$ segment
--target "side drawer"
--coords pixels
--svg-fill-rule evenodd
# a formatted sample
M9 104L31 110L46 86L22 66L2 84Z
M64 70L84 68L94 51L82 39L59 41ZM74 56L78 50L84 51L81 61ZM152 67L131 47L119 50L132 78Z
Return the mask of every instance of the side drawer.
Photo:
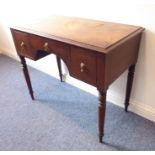
M32 50L29 40L28 34L20 31L15 30L11 30L13 37L16 48L18 54L24 56L31 58L35 57L34 56L34 52L33 54Z
M87 83L95 86L96 84L96 54L92 51L78 47L72 46L71 49L71 75L74 77Z
M40 50L38 46L40 46L40 44L37 45L36 48L33 48L30 41L31 40L30 37L31 39L31 34L24 32L19 31L17 30L11 29L12 34L16 48L18 54L23 56L26 57L31 58L29 59L37 60L44 57L49 54L48 52Z

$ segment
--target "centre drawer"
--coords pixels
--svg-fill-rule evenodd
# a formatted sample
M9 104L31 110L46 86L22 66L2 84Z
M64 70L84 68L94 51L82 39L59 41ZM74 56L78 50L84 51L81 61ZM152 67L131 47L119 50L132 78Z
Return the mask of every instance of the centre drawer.
M69 48L67 44L61 42L61 44L59 41L53 40L46 38L40 36L34 35L31 34L29 38L30 38L30 42L33 49L36 50L41 50L45 51L49 53L53 53L59 56L59 57L63 57L61 58L68 56L68 54Z
M93 52L89 50L78 47L72 46L71 49L71 75L74 77L87 83L95 86L96 84L96 54Z

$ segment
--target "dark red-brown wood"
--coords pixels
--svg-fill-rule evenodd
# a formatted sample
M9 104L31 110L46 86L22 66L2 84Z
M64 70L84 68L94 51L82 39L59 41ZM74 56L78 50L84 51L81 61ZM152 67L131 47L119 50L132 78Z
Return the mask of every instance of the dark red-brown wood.
M135 69L135 65L133 65L129 67L128 74L127 83L126 90L125 105L125 111L127 112L129 104L129 101L131 93L133 82L134 75Z
M57 64L60 78L60 81L63 82L62 75L62 70L61 63L61 59L57 56L56 55Z
M33 101L34 99L33 91L32 87L29 75L27 67L25 58L23 56L19 56L19 57L21 61L23 72L25 78L29 91L30 95L32 99Z
M75 77L76 78L92 85L96 86L96 77L97 79L96 70L96 55L93 51L84 49L82 48L71 46L70 55L71 55L70 68L71 66L70 72L71 76ZM85 65L83 69L83 72L81 72L81 68L80 64L83 63Z
M126 112L129 105L129 101L133 82L133 78L135 65L137 61L141 35L144 29L142 27L122 24L99 21L93 20L70 17L58 16L53 16L34 24L28 24L29 26L25 25L21 27L12 27L11 30L16 49L19 56L20 56L21 62L23 66L23 70L30 94L33 100L33 93L29 76L24 56L33 60L37 60L44 57L49 54L55 54L57 58L57 62L61 81L62 81L61 59L65 62L68 68L70 75L75 78L94 86L99 90L99 100L100 102L98 110L99 128L99 140L101 143L104 133L104 124L106 108L106 93L110 84L116 80L125 70L129 68L126 92L125 107Z
M99 91L99 99L100 103L99 101L98 114L98 118L99 132L99 141L101 144L103 139L104 133L104 123L105 125L104 121L105 123L105 118L106 104L106 92Z

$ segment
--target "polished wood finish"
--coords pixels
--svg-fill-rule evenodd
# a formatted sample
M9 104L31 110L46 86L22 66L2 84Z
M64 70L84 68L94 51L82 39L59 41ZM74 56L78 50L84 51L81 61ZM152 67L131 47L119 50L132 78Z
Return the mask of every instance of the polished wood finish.
M126 92L125 105L125 111L127 112L129 104L129 100L130 98L131 92L133 81L135 69L135 65L133 65L129 67L128 74L127 83Z
M70 50L71 54L70 52L71 57L69 58L71 58L70 63L70 75L76 78L92 85L96 86L96 54L93 52L92 51L77 47L73 46L71 46L71 52ZM80 64L83 63L84 63L85 67L83 68L83 72L81 72L81 69Z
M69 44L75 45L79 47L82 47L102 52L102 53L106 53L109 51L105 50L118 43L123 39L124 39L130 36L136 32L142 30L142 28L141 27L123 24L107 22L100 21L94 20L71 17L61 16L51 16L46 18L38 20L37 20L31 23L24 23L24 26L19 24L15 27L14 25L14 28L31 34L34 34L48 38L60 41Z
M60 81L63 82L62 75L61 60L58 56L56 56L57 64L60 78Z
M19 57L21 61L23 73L28 87L30 95L32 99L33 101L34 99L33 91L32 87L31 82L28 71L25 58L23 56L19 56Z
M105 120L105 116L106 104L106 92L99 91L99 99L100 103L99 101L98 114L98 122L99 128L98 126L99 130L99 142L102 143L102 139L104 135L104 126L105 122L104 124Z
M49 54L55 54L57 57L60 78L62 81L62 73L61 68L60 59L63 59L68 68L70 75L75 78L92 85L96 87L99 91L100 97L99 96L100 103L98 111L99 115L99 141L102 142L102 138L104 134L104 123L106 107L106 93L110 84L118 78L124 71L130 67L129 72L127 86L125 106L126 111L129 104L129 100L133 81L133 68L137 61L139 46L142 33L144 29L140 27L136 26L114 23L93 20L70 17L58 16L53 16L46 19L29 24L23 26L13 27L11 29L12 34L18 55L20 56L29 58L33 60L37 60Z

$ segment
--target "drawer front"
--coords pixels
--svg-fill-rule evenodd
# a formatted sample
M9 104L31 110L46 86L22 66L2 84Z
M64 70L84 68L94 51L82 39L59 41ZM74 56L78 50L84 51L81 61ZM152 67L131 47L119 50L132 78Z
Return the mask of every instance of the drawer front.
M12 32L16 48L18 54L23 56L30 57L30 58L33 57L33 54L31 50L31 46L30 46L28 34L23 32L13 30Z
M45 39L42 37L35 35L30 34L29 37L31 45L34 51L41 50L50 51L49 47L48 43L49 45L49 41L46 39Z
M71 49L71 75L74 77L87 83L95 86L96 84L96 54L92 52L92 51L77 47L72 46Z
M59 56L60 57L65 58L63 57L68 57L69 47L67 44L58 42L58 41L53 40L42 37L35 35L30 35L30 42L33 49L34 50L41 50L45 51L49 53L53 53Z

